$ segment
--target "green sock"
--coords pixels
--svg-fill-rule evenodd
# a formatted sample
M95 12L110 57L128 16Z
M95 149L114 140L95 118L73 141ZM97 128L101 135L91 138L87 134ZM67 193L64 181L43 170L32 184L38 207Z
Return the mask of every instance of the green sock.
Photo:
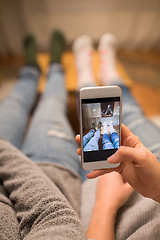
M24 48L25 60L27 65L33 65L38 67L38 64L36 59L37 53L37 44L34 37L31 35L27 35L24 39Z
M50 60L51 58L50 62L53 63L60 63L62 54L64 52L66 45L66 43L65 38L63 33L58 30L54 30L56 31L53 31L51 38L50 49Z

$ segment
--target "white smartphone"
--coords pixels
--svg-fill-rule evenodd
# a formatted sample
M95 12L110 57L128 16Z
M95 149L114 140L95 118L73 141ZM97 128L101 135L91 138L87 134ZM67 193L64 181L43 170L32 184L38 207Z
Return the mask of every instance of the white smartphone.
M121 141L121 126L122 92L119 86L104 86L102 87L88 87L80 89L79 93L80 113L80 124L81 146L81 158L82 168L86 170L91 170L109 168L113 168L119 166L119 164L110 164L107 160L108 157L115 153L118 149L120 145Z

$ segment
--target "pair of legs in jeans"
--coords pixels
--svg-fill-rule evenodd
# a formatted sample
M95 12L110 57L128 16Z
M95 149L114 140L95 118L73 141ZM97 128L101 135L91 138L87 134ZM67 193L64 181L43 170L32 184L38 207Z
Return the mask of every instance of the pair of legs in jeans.
M119 147L119 136L116 131L115 131L113 127L113 123L111 122L109 126L109 130L108 132L108 127L106 123L104 123L104 129L102 142L103 146L103 150L110 149L120 148Z
M14 145L22 151L35 162L51 162L65 166L79 174L81 173L80 159L76 152L77 146L75 142L74 135L71 127L66 116L66 109L67 95L65 90L64 75L63 70L60 64L52 64L49 69L46 87L39 104L35 112L27 133L25 131L30 111L34 104L37 93L37 85L39 76L39 72L36 67L28 66L23 67L20 72L20 77L19 81L7 99L2 102L0 106L0 137L6 138Z
M81 174L81 170L80 161L76 151L77 146L75 142L73 132L66 116L66 103L67 97L64 85L64 74L60 64L52 64L49 70L46 89L43 94L40 102L36 110L25 138L24 136L29 114L35 100L37 92L37 84L39 76L39 72L36 67L26 66L20 70L20 79L19 81L7 99L2 102L0 106L0 137L6 138L14 145L20 149L35 162L51 162L65 166L79 174ZM156 157L160 160L160 129L157 127L145 117L139 106L131 95L127 87L121 84L120 86L123 93L123 111L122 113L123 123L130 128L133 133L138 136L145 146L154 153Z
M113 123L110 124L110 132L108 132L108 127L104 122L103 127L103 136L102 138L103 150L110 149L119 148L119 136L115 130L113 128ZM97 130L93 129L90 130L83 138L83 145L84 151L94 151L99 150L99 144L98 144L100 139L101 133L101 128L97 128Z
M99 150L99 141L101 133L101 128L97 128L96 132L95 130L94 130L94 134L93 131L92 131L93 129L90 130L90 132L83 137L84 140L83 141L87 139L89 141L85 144L87 145L84 145L84 151L94 151ZM92 137L92 132L93 134L93 135Z

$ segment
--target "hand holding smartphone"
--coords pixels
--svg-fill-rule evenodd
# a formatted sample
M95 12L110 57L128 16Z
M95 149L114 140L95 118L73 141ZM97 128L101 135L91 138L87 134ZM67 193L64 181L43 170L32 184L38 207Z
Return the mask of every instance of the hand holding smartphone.
M80 109L80 124L81 146L81 158L82 168L86 170L91 170L109 168L113 168L119 166L119 164L110 164L106 159L117 151L120 145L121 139L121 102L122 94L121 89L117 86L105 86L103 87L92 87L82 88L79 93Z

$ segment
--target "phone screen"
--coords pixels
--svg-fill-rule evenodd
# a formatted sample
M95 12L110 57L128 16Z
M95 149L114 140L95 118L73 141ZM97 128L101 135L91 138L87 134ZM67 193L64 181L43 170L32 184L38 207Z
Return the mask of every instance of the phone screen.
M83 130L82 128L83 136L83 150L84 162L105 161L110 156L116 152L120 145L120 111L121 113L120 106L120 97L112 97L108 98L104 98L86 99L82 99L82 122Z

